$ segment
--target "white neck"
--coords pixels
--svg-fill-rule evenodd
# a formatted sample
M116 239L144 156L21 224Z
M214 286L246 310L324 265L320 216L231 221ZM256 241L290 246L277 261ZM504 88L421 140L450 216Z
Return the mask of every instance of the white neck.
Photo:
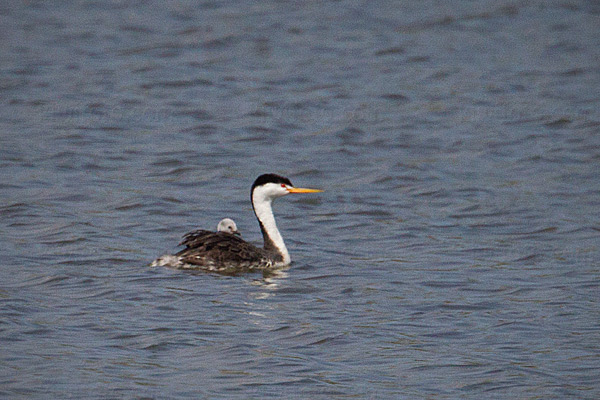
M283 257L282 264L287 265L290 263L291 259L282 237L277 227L272 210L272 198L267 196L259 190L255 190L252 200L255 214L263 229L264 246L266 250L271 250L268 241L270 240L276 251Z

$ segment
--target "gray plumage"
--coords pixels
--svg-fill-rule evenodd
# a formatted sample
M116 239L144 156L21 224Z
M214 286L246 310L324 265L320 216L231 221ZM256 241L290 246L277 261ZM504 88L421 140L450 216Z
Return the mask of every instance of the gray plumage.
M233 220L229 218L224 218L218 223L217 228L217 232L225 232L237 235L241 235L237 228L237 226Z
M187 247L176 254L183 268L201 268L206 270L225 273L230 272L239 272L272 267L272 261L276 256L245 241L236 235L225 232L215 232L198 230L187 234L179 245Z

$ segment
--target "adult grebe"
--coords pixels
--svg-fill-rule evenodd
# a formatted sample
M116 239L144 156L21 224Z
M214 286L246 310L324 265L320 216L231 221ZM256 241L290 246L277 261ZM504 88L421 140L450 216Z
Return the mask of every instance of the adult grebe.
M187 247L173 256L162 256L153 262L152 266L166 266L180 268L192 268L218 272L232 273L290 265L291 259L282 237L276 225L272 209L273 200L291 193L314 193L323 191L317 189L295 188L289 179L275 174L265 174L258 177L252 185L251 194L251 200L254 212L262 231L264 244L263 248L259 248L245 241L238 236L225 232L195 231L186 235L180 245Z

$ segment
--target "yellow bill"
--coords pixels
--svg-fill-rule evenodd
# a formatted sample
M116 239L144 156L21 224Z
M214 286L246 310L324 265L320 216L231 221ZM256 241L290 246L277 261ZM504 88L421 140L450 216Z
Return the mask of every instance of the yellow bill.
M288 187L287 189L289 193L314 193L323 192L323 190L317 189L302 188Z

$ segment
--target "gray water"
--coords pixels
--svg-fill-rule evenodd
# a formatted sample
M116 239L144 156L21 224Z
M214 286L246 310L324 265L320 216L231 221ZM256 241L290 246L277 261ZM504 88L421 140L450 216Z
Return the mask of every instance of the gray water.
M218 1L165 3L159 1L4 2L0 9L0 396L6 398L321 398L325 399L600 398L600 7L593 1L319 2ZM322 194L289 196L274 203L277 220L293 259L292 267L275 275L248 274L231 277L148 266L155 257L174 250L183 233L199 228L214 229L221 218L232 217L247 240L262 240L248 199L251 182L265 171L288 176L295 185L326 189Z

